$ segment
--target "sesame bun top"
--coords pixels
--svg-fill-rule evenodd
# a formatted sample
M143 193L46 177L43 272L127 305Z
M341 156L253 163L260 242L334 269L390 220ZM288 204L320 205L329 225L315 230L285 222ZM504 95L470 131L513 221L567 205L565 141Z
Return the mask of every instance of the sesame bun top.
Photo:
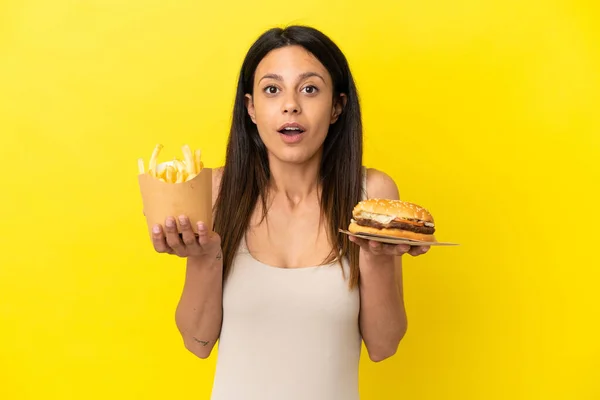
M354 207L353 214L353 218L359 218L363 212L367 213L391 216L401 219L414 219L426 222L434 223L433 217L428 210L413 203L399 200L381 199L369 199L360 202Z

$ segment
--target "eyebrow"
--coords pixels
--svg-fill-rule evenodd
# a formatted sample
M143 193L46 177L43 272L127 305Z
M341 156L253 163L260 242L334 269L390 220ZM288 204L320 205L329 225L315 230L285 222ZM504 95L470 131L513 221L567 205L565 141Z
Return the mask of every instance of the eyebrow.
M299 75L298 80L303 80L311 77L315 77L320 78L325 84L325 79L319 74L315 72L306 72ZM279 81L283 81L283 77L281 75L270 73L272 74L267 74L262 77L259 81L259 82L263 80L264 79L273 79Z

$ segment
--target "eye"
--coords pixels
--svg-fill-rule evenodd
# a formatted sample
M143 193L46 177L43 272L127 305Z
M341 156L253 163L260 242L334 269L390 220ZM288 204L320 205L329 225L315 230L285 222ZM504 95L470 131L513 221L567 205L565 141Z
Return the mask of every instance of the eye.
M310 85L303 88L303 91L308 94L314 94L318 92L318 91L317 87Z
M268 86L264 88L263 91L268 94L276 94L278 92L278 88L274 86Z

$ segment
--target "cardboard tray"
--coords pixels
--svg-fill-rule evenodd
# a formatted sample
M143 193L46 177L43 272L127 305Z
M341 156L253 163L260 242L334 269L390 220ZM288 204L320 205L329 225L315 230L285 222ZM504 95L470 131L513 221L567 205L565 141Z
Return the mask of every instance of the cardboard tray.
M163 226L168 215L174 217L179 231L180 225L177 217L183 214L189 218L194 232L197 233L196 222L201 221L208 227L212 228L212 169L204 167L199 174L189 181L178 183L165 183L147 174L139 174L138 178L143 206L143 213L147 222L148 233L152 236L152 227L156 224Z
M388 244L406 244L414 246L457 246L459 243L443 242L436 241L432 242L421 241L406 239L402 239L393 237L363 233L359 234L355 234L345 230L340 229L339 231L345 234L363 239L375 241Z

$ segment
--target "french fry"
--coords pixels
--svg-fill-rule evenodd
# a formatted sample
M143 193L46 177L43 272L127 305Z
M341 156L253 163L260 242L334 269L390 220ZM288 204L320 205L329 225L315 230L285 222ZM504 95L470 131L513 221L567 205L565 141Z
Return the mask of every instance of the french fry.
M166 168L166 174L165 179L167 183L175 183L176 172L175 171L172 165L168 165Z
M155 176L157 176L155 174L158 157L160 153L163 148L163 144L157 144L154 149L150 159L149 162L149 171L150 175Z
M201 155L201 151L200 149L196 149L194 153L194 161L195 173L198 174L202 169Z
M161 179L164 181L165 181L166 175L166 166L165 164L161 164L157 166L156 174L156 178Z
M179 169L176 172L176 178L175 183L180 183L184 182L186 177L185 174L185 170Z
M187 167L185 163L178 159L174 159L172 163L172 164L177 171L181 171L185 172L187 169Z
M198 171L196 170L194 157L190 148L187 144L182 147L182 151L184 156L185 163L187 174L188 176L194 174L198 173Z
M193 153L190 147L186 144L182 146L183 160L175 158L170 162L162 163L158 164L158 158L163 148L163 144L157 144L153 150L148 165L147 172L142 158L138 158L138 170L139 174L147 174L165 183L180 183L188 181L194 178L201 172L204 167L201 157L201 149L196 149Z

